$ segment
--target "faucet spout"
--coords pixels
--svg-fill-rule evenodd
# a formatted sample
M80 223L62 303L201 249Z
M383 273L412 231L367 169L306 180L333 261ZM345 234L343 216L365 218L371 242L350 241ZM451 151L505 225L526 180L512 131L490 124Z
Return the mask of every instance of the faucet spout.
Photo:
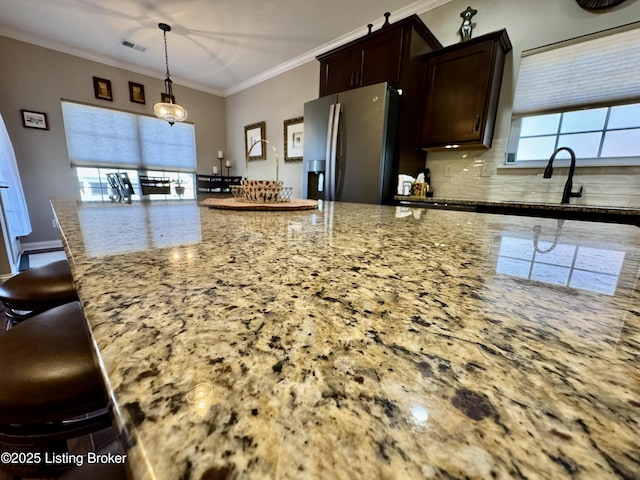
M561 151L567 151L570 156L570 166L567 180L564 189L561 202L563 204L570 204L569 199L572 197L581 197L583 189L581 186L579 192L572 192L572 188L573 186L572 181L575 169L576 161L575 151L568 147L560 147L554 151L544 171L543 178L551 178L553 173L553 162L557 154Z

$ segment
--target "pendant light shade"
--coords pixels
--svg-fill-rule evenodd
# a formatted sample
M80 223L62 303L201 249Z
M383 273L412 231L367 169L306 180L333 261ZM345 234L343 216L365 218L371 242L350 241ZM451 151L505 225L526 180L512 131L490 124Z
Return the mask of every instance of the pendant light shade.
M165 52L166 69L165 88L164 102L156 103L153 108L155 116L168 122L171 126L176 122L184 121L187 117L187 112L185 108L175 103L172 87L172 81L170 77L168 58L168 54L166 37L166 33L172 30L170 26L164 23L159 23L158 26L163 32Z

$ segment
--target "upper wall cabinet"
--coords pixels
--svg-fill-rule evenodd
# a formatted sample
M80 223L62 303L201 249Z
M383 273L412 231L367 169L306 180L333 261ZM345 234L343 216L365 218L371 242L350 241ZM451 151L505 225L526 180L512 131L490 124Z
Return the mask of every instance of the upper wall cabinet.
M418 52L426 53L443 47L416 14L392 24L386 23L378 30L317 57L321 64L320 71L320 96L336 93L359 87L388 81L391 86L402 88L413 68L412 57Z
M424 87L424 67L423 58L425 54L443 48L440 43L416 14L393 23L388 23L388 13L387 20L380 29L317 57L320 63L320 97L368 85L385 82L402 91L402 98L399 115L397 155L393 174L403 173L415 176L418 170L424 168L425 162L424 152L420 150L419 141L422 91Z
M426 80L421 133L421 147L427 150L436 150L455 147L477 147L490 148L491 146L506 55L513 48L505 29L450 46L425 56L426 68Z
M389 28L388 30L382 31L383 35L371 35L371 38L366 38L354 48L334 54L330 54L321 60L321 71L325 74L321 76L320 96L387 81L389 84L397 86L400 82L401 58L403 38L401 28Z

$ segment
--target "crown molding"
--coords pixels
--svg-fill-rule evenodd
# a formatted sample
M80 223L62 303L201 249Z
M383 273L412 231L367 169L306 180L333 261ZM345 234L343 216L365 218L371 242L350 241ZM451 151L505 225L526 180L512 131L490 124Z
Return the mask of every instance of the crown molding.
M159 79L163 82L165 75L164 71L144 68L133 64L116 60L110 57L99 55L58 42L53 41L39 37L17 30L2 26L0 26L0 35L30 44L98 63ZM223 92L216 89L172 75L172 80L174 84L219 96L223 96Z
M263 82L302 65L313 60L319 55L326 52L357 39L363 36L363 26L334 40L270 69L265 71L234 86L224 90L222 96L227 97ZM392 22L409 16L415 14L419 15L433 9L452 1L453 0L420 0L403 8L391 13L390 19ZM381 17L372 23L374 29L381 27L384 22L384 17Z

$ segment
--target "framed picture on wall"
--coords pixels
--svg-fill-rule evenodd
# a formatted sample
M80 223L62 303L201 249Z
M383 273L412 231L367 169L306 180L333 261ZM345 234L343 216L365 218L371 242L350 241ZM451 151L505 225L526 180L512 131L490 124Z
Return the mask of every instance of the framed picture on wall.
M303 159L303 117L297 117L295 118L284 121L284 144L285 162L301 162Z
M265 121L245 126L245 155L249 155L249 160L266 160L266 151L263 147L261 140L265 140L266 123Z
M130 102L136 103L145 104L145 98L144 85L136 83L129 81L129 86Z
M25 110L21 110L22 117L23 127L27 128L31 128L47 130L49 129L48 123L47 114L42 112L37 112Z
M113 101L112 89L110 80L97 77L93 76L93 81L95 98L104 100Z

